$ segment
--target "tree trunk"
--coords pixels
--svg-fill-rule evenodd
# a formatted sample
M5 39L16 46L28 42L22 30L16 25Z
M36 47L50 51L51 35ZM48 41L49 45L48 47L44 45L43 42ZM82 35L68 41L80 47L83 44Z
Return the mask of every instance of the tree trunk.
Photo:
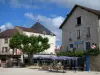
M29 53L28 56L30 66L31 65L33 65L33 54Z
M14 48L13 50L13 56L14 54Z

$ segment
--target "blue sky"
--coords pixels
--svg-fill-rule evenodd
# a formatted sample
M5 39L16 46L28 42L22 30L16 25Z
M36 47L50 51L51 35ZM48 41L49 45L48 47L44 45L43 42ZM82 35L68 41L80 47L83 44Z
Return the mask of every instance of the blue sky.
M89 1L83 0L0 0L0 27L2 30L2 31L6 29L13 28L15 26L19 26L30 27L39 20L41 24L42 24L57 35L57 45L61 45L61 29L60 31L59 27L65 18L66 16L70 11L75 4L77 4L85 6L92 8L97 9L99 10L100 8L100 4L99 6L100 0L95 0L95 2L92 1L94 0L87 0Z

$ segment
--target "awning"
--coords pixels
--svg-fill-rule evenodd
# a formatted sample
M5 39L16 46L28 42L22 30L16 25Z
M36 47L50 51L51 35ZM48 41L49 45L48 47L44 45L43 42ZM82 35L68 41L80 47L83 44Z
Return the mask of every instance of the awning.
M34 59L46 59L59 60L76 60L78 58L80 57L71 57L65 56L61 56L49 55L34 55Z
M54 55L33 55L33 58L36 59L51 59L58 56Z

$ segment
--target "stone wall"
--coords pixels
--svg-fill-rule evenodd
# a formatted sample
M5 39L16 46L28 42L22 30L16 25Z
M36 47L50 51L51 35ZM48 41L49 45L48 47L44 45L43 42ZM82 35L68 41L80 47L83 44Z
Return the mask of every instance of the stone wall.
M93 71L100 71L100 54L97 56L90 56L90 70Z

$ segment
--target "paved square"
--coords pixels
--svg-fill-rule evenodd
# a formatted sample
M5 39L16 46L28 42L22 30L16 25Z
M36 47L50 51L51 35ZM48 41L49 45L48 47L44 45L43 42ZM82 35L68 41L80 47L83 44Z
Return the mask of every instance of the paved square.
M100 72L81 72L67 71L66 73L62 73L52 72L46 71L35 69L21 68L0 68L0 75L100 75Z

